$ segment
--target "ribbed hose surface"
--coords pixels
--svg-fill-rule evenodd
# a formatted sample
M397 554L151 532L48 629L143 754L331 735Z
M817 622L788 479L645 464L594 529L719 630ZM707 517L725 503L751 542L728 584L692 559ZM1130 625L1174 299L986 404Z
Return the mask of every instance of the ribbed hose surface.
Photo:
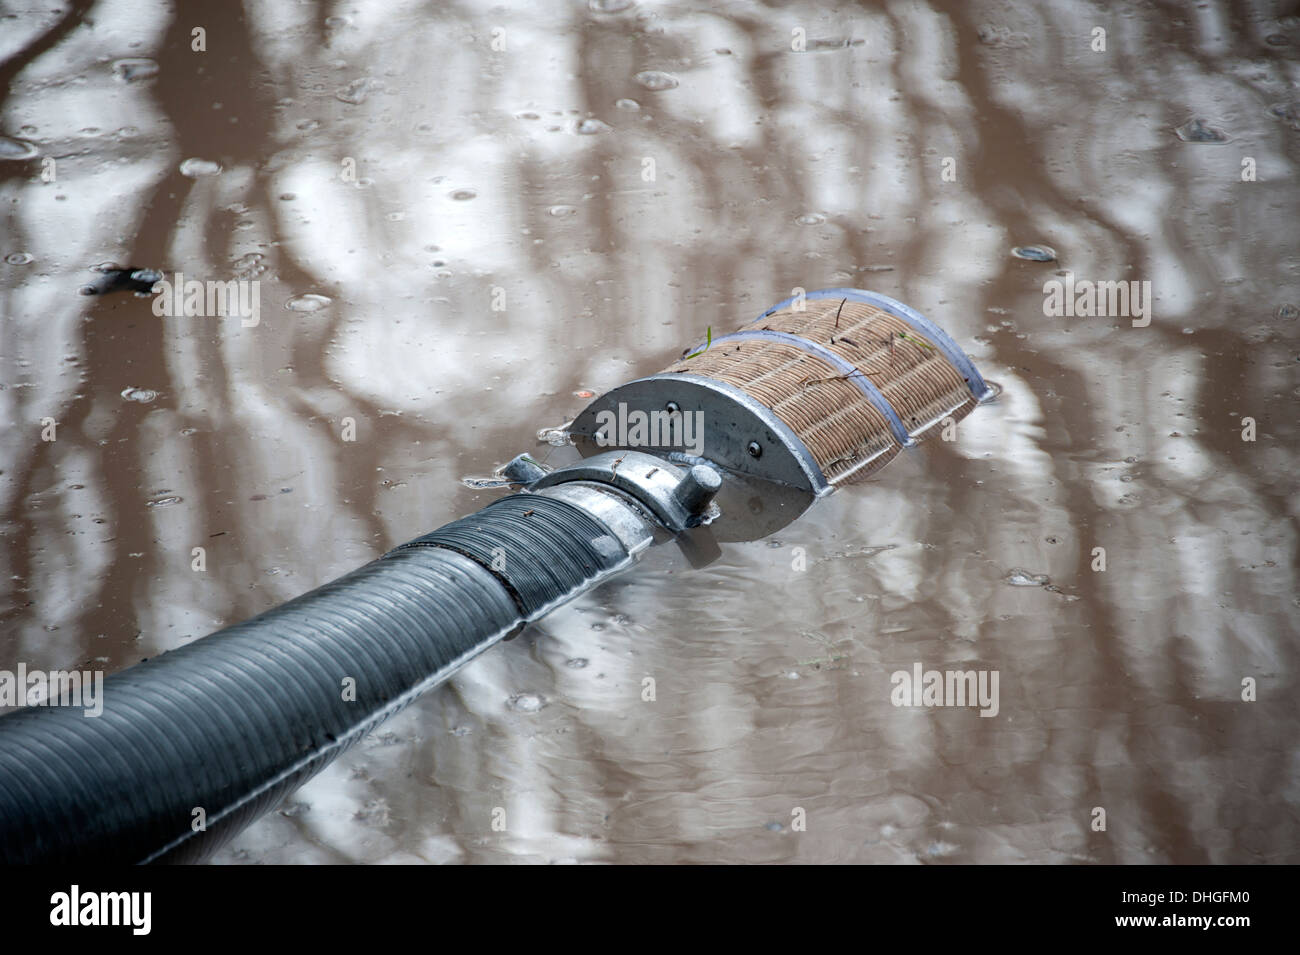
M0 719L0 863L195 861L215 849L329 763L345 747L523 622L519 594L546 608L587 587L630 558L609 531L575 506L534 495L508 497L276 609L111 676L105 681L103 713L92 719L73 707L30 707ZM431 539L449 531L453 539L468 529L484 544L502 547L496 567L485 566L474 552L440 546ZM193 832L196 808L206 814L206 832ZM355 681L355 700L345 699L345 680Z

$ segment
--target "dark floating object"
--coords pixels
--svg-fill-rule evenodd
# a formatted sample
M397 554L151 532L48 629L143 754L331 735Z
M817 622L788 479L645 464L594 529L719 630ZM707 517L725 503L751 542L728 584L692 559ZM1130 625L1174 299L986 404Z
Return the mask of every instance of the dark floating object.
M1300 101L1290 103L1276 103L1269 106L1268 111L1269 115L1281 120L1293 129L1300 130Z
M1194 118L1175 128L1175 132L1180 140L1190 143L1207 143L1216 144L1228 142L1230 138L1222 129L1208 125L1203 119Z
M1300 308L1293 304L1287 303L1278 307L1275 314L1278 318L1288 320L1294 320L1300 317Z
M133 57L116 60L113 64L113 71L120 80L127 83L134 83L154 78L160 71L160 65L153 59L140 57Z
M141 297L151 294L154 286L164 278L163 273L155 269L121 268L111 264L92 267L92 270L100 275L95 281L80 288L80 295L101 295L119 292L130 291Z
M1038 262L1054 262L1057 257L1055 250L1045 245L1029 245L1012 248L1012 255L1021 259Z

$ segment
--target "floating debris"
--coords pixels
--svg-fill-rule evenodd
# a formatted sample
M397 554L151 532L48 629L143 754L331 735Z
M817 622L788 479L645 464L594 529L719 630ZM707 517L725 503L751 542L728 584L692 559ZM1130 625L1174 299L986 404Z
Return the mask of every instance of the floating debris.
M198 158L189 158L181 162L179 169L182 175L191 178L196 178L219 175L222 171L221 165L215 162Z
M492 477L488 478L467 476L460 479L462 485L475 490L496 488L508 486L511 482L503 477Z
M469 189L458 189L449 194L451 199L458 201L468 201L477 197L476 191Z
M145 404L153 402L158 397L158 393L151 389L128 387L121 392L121 396L124 400Z
M163 272L154 269L120 268L112 263L105 263L92 267L91 271L99 273L100 277L90 284L83 286L79 289L80 294L89 296L128 291L134 292L138 297L146 297L151 294L155 285L163 279Z
M1012 248L1011 254L1015 257L1029 261L1042 262L1051 262L1056 260L1057 254L1053 248L1043 245L1029 245Z
M622 12L632 7L632 0L589 0L589 8L592 12L608 14Z
M555 447L562 447L572 445L573 441L568 429L572 424L572 420L560 426L540 429L537 433L537 440Z
M575 206L569 205L557 205L551 207L548 211L550 216L558 218L568 218L576 215L578 210Z
M353 81L346 86L335 92L335 99L350 105L361 105L368 99L370 94L379 85L367 77L363 77Z
M1268 111L1269 115L1281 120L1294 130L1300 131L1300 101L1291 103L1276 103L1269 106Z
M840 552L816 559L815 563L838 560L857 558L871 558L881 553L896 549L898 545L892 544L868 546L852 550Z
M802 225L816 225L821 224L827 221L826 215L819 213L806 213L799 216L795 219L796 223Z
M589 661L587 658L577 657L565 660L565 667L572 669L584 669L589 665Z
M306 313L318 311L332 304L332 299L323 295L312 293L307 293L289 299L285 304L286 309Z
M579 135L595 135L611 130L610 126L600 120L592 118L587 118L578 122L575 127L575 132Z
M865 41L861 39L854 39L850 37L840 38L815 38L807 41L806 52L828 52L863 45Z
M615 106L619 109L627 111L639 111L641 107L639 103L635 100L627 98L623 98L616 101Z
M1276 311L1276 317L1286 320L1294 320L1300 316L1300 308L1293 304L1286 303L1278 307Z
M944 857L952 855L960 850L958 846L944 841L938 841L930 844L926 849L925 854L930 857Z
M664 91L678 87L679 81L672 75L661 71L651 70L637 73L634 78L637 83L644 88L651 91Z
M156 77L160 71L160 65L155 61L148 58L125 58L115 61L112 66L113 71L117 78L126 83L135 83Z
M1011 586L1024 587L1046 587L1051 583L1049 575L1043 574L1034 574L1021 569L1013 569L1002 579Z
M594 398L597 394L593 391L585 389L582 389L572 392L575 397L586 399Z
M183 498L176 496L167 496L146 501L146 506L153 508L169 506L182 502Z
M34 256L26 252L14 252L5 256L5 263L12 265L22 265L29 264L34 261Z
M1198 143L1219 144L1228 142L1230 138L1223 130L1209 125L1203 120L1198 118L1194 118L1175 128L1175 132L1180 140L1190 143Z
M977 32L977 36L980 42L992 47L1009 48L1022 48L1029 45L1029 34L1014 31L1009 27L993 25L982 25Z

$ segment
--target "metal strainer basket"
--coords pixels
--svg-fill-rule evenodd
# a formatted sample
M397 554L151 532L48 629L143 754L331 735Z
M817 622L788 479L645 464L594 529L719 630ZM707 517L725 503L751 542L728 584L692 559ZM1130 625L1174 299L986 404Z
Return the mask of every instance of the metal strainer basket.
M903 449L921 442L949 420L959 420L994 393L956 343L939 327L909 307L880 294L854 289L827 289L780 302L743 329L695 347L661 373L625 384L599 397L575 419L571 433L588 437L604 449L628 446L599 426L614 413L703 414L704 458L733 470L820 493L870 476Z

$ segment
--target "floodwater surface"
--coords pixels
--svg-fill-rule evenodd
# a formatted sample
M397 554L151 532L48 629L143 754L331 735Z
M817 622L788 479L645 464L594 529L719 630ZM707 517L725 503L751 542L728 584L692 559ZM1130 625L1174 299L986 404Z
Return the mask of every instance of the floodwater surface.
M19 0L0 7L0 490L3 519L0 667L122 669L298 595L502 494L468 485L522 451L553 453L537 431L569 421L593 393L669 365L686 347L739 326L799 288L863 287L898 298L943 325L1003 393L960 423L955 441L933 440L764 540L725 543L716 561L696 570L672 544L483 657L372 734L215 856L225 862L1300 862L1296 471L1300 354L1300 20L1285 3L889 2L836 9L805 2L336 3ZM997 674L997 707L901 705L894 673L916 669ZM157 274L207 282L239 280L248 296L219 316L149 293ZM1087 308L1090 282L1126 283Z

